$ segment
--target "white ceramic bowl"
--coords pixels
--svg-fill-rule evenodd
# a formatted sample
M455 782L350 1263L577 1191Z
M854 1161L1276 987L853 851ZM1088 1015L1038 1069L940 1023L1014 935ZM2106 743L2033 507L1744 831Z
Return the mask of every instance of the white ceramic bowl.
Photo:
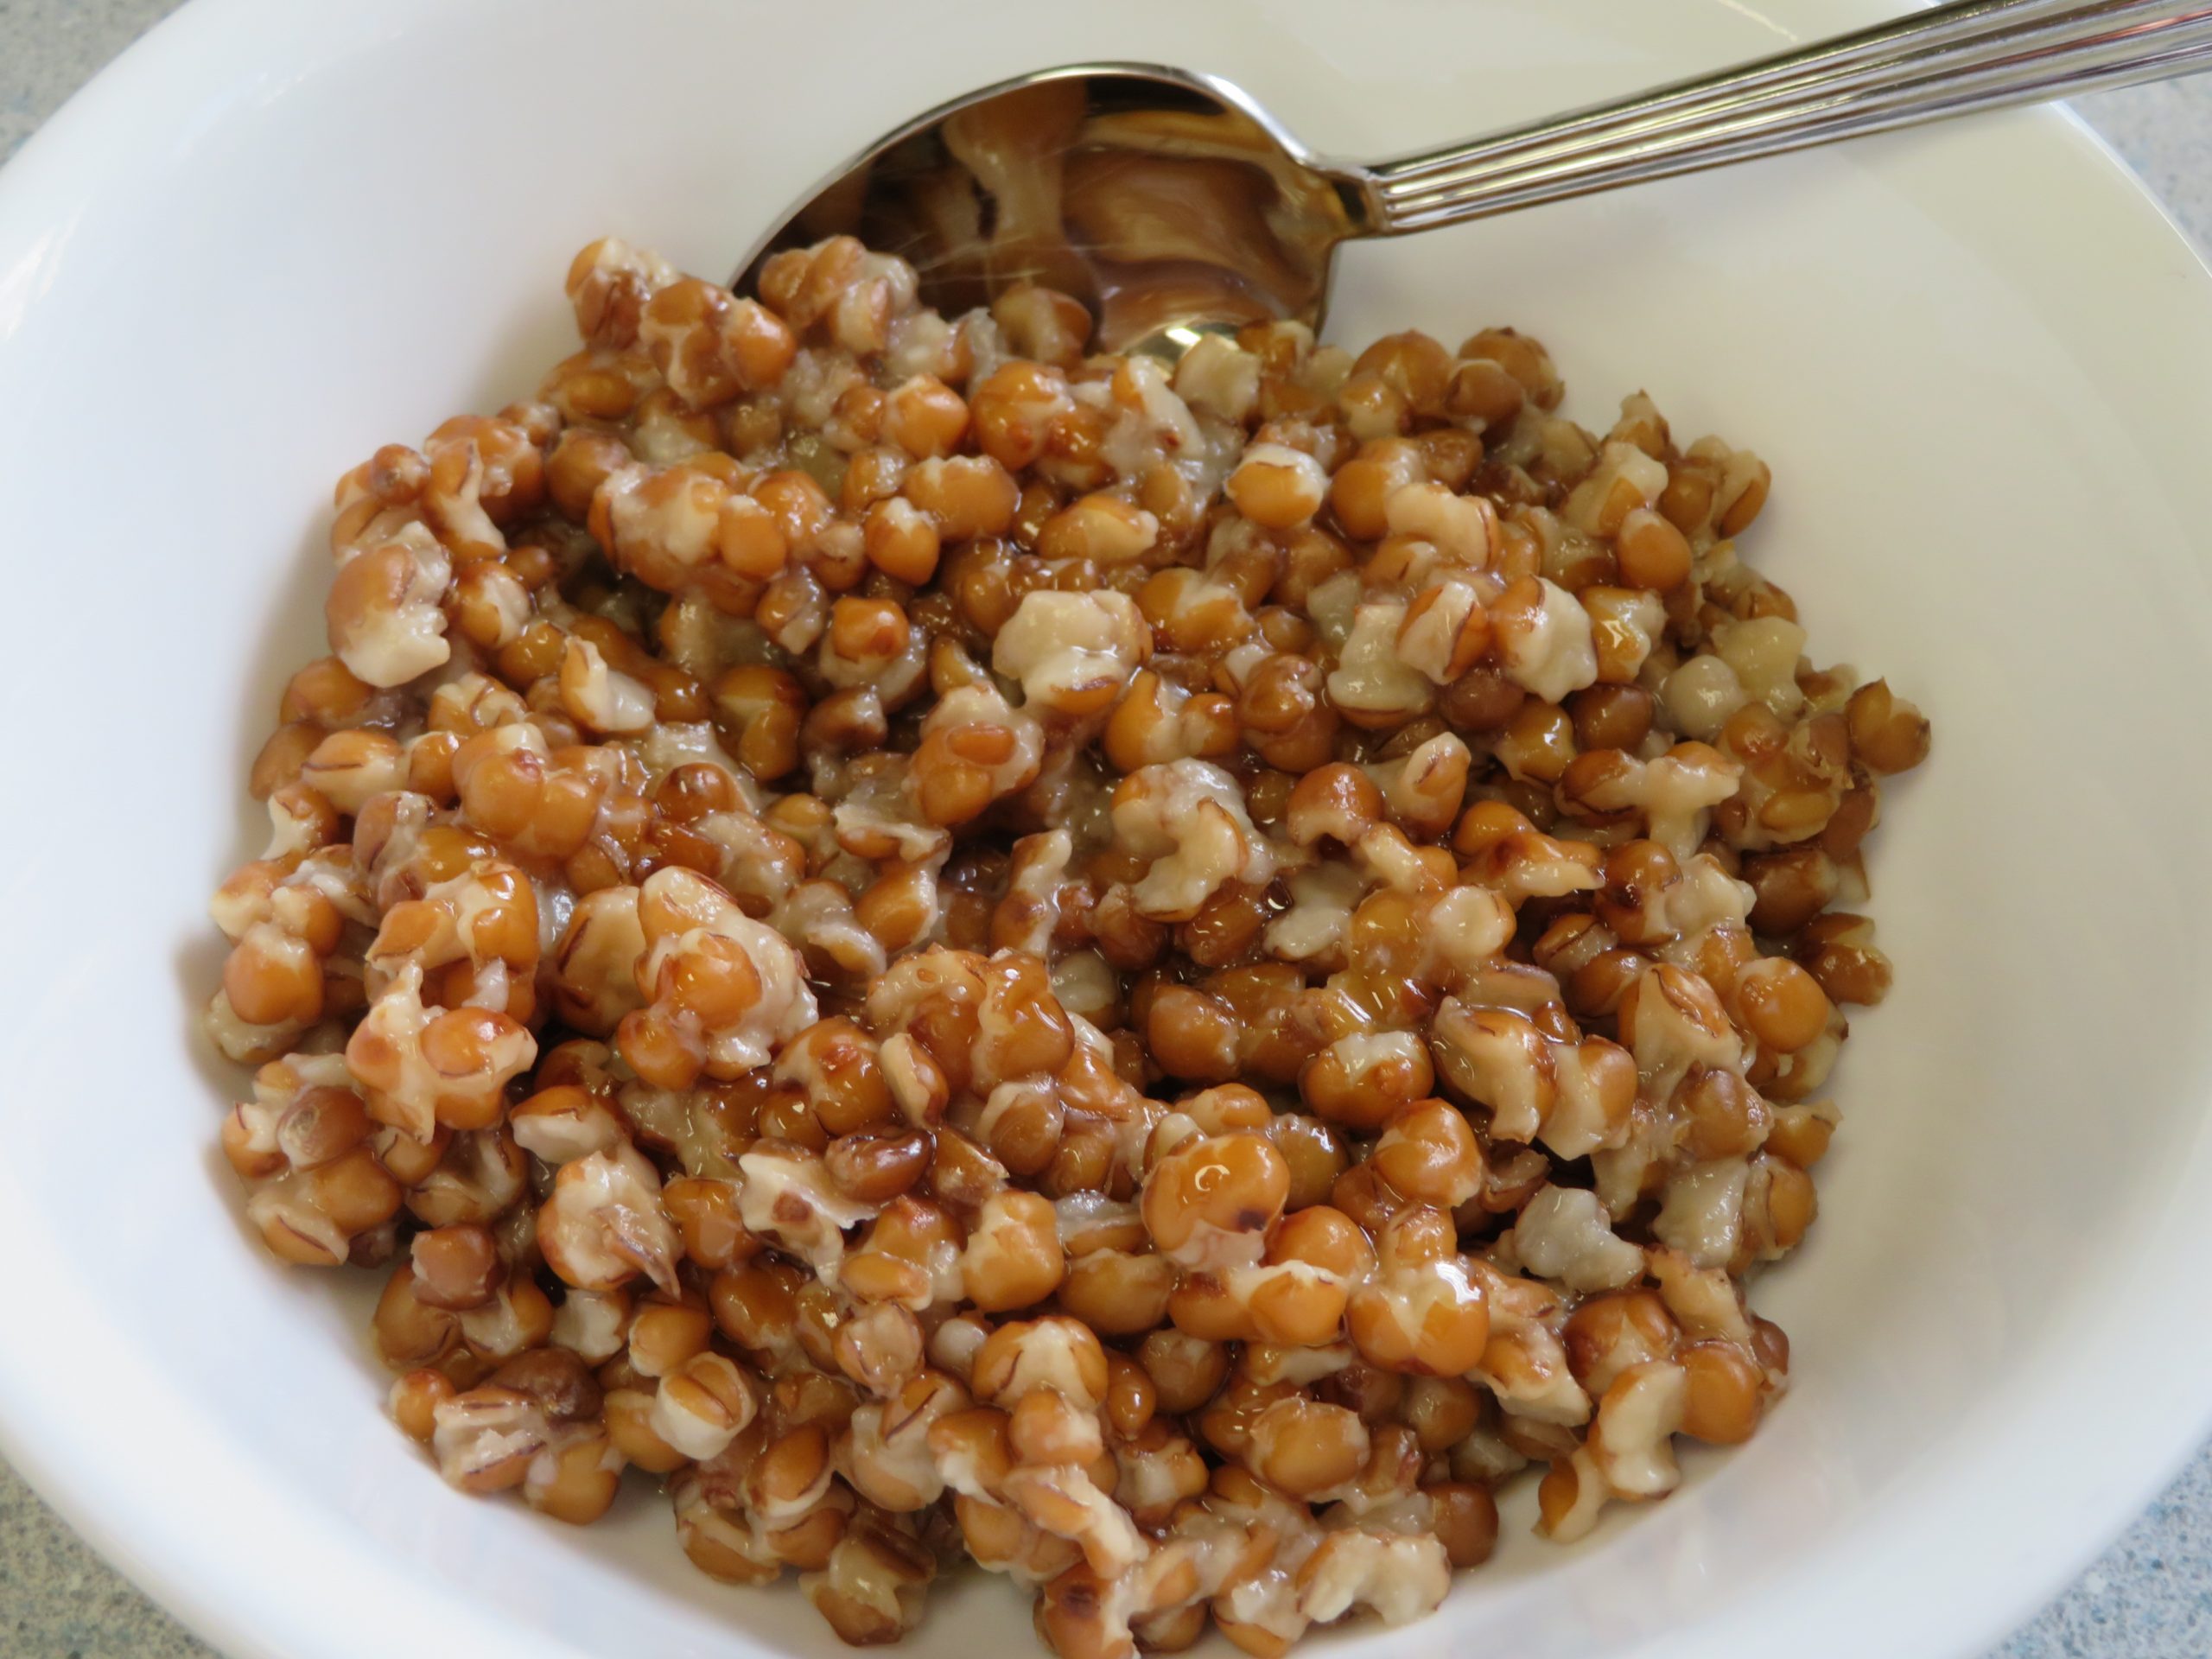
M567 339L559 279L575 247L613 230L716 274L798 188L895 117L1001 74L1083 56L1156 57L1230 74L1320 148L1380 155L1760 51L1872 16L1872 0L1471 5L1118 0L1109 7L851 0L836 10L672 0L385 0L372 7L198 0L99 78L0 179L0 485L9 610L0 1001L10 1036L0 1096L0 1255L10 1286L0 1371L5 1452L96 1542L219 1644L283 1659L823 1651L830 1638L795 1594L727 1589L681 1560L662 1502L641 1489L588 1533L448 1492L383 1418L361 1289L274 1265L245 1234L213 1135L236 1082L194 1030L219 961L204 895L258 840L240 785L285 672L318 646L328 482L374 446L524 391ZM1335 327L1348 340L1414 322L1446 337L1510 320L1551 342L1587 424L1642 385L1688 433L1717 429L1771 461L1777 493L1749 550L1800 599L1818 652L1884 671L1938 721L1934 763L1894 791L1872 861L1897 995L1860 1026L1837 1081L1847 1115L1810 1246L1758 1295L1795 1338L1796 1388L1749 1448L1698 1458L1686 1490L1564 1551L1528 1539L1525 1490L1505 1548L1427 1624L1344 1639L1393 1656L1974 1655L2061 1584L2198 1437L2206 1413L2212 1135L2206 1134L2212 649L2200 459L2212 422L2212 283L2156 209L2077 125L2049 112L1983 119L1350 253ZM1028 1608L999 1583L941 1594L916 1653L1029 1652Z

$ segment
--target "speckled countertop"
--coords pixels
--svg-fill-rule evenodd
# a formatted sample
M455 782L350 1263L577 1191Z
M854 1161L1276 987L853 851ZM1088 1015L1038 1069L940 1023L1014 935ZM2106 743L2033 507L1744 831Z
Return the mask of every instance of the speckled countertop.
M2204 1659L2212 1655L2212 1451L2207 1451L2081 1580L1987 1659ZM0 1659L214 1659L211 1653L75 1537L4 1464L0 1464ZM0 0L0 162L83 83L180 0ZM2212 242L2212 75L2192 81L2101 94L2078 107L2147 180L2201 242Z

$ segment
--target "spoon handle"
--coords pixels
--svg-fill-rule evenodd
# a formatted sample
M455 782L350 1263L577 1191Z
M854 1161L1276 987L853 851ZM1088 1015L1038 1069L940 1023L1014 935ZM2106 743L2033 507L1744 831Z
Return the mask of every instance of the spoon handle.
M2212 65L2212 0L1957 0L1885 24L1428 154L1370 168L1364 176L1372 231L1386 234L1419 231L1557 200L1961 114L2181 74Z

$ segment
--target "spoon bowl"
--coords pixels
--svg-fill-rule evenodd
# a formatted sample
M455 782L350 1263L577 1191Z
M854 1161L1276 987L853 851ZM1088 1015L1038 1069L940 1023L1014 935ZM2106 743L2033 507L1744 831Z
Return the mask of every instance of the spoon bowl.
M1243 90L1221 78L1141 62L1070 65L997 83L933 109L887 134L828 175L798 209L755 247L739 278L750 283L770 254L843 232L914 266L925 302L953 315L1025 282L1053 288L1081 300L1096 317L1097 349L1178 354L1201 334L1281 317L1322 326L1335 246L1372 228L1363 175L1319 161Z

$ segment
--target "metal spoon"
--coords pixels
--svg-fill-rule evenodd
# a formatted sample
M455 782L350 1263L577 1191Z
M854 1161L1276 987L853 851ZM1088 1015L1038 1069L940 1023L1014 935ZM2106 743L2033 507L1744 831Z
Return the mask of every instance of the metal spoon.
M1082 64L1045 70L982 88L895 128L827 178L755 249L739 272L746 283L770 252L847 232L915 265L925 300L951 315L1026 281L1058 288L1084 301L1098 321L1097 346L1177 356L1202 334L1277 317L1324 322L1335 249L1346 239L1423 231L1548 201L1959 114L2184 73L2212 62L2212 0L1958 0L1891 22L1620 100L1402 160L1366 165L1317 158L1246 92L1217 76L1138 63Z

